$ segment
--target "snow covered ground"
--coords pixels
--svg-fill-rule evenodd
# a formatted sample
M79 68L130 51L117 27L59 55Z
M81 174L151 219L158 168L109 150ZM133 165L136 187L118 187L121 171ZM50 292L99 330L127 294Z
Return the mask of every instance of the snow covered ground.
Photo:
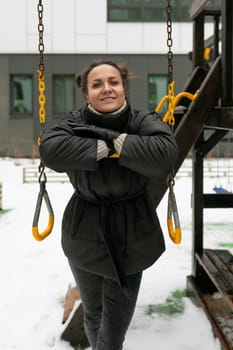
M71 184L48 183L47 188L55 214L55 226L51 235L42 242L35 241L31 233L31 229L39 184L22 184L22 169L27 163L31 164L32 160L0 159L0 180L3 185L3 209L8 211L0 216L0 270L1 274L0 303L0 350L14 349L21 350L68 350L73 348L67 343L61 340L60 336L64 327L61 323L63 312L63 301L69 284L74 282L66 260L60 246L60 227L63 210L72 192ZM148 309L149 305L163 304L170 295L177 290L184 290L186 286L186 277L191 271L191 178L177 178L175 188L176 198L180 216L183 237L181 244L177 246L172 243L168 237L166 226L166 216L167 204L165 196L158 209L158 213L163 227L166 240L167 250L155 265L144 272L144 276L134 317L126 337L124 350L172 350L194 350L198 349L213 350L220 350L219 342L213 335L211 327L203 310L194 306L190 299L186 297L182 298L184 309L183 313L171 316L165 314L149 313ZM205 246L211 248L217 247L222 243L232 242L233 230L232 209L212 209L205 211ZM205 180L205 192L211 192L216 180L210 178ZM47 212L42 212L40 224L41 230L47 225ZM227 182L227 179L222 179L222 183ZM40 164L36 159L35 164Z

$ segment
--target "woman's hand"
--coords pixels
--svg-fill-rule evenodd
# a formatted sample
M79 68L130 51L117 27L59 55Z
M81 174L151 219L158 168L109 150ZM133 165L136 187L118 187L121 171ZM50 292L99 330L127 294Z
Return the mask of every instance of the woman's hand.
M77 136L84 137L94 138L103 140L107 143L108 147L114 150L114 145L113 141L120 135L120 133L116 131L110 129L98 127L94 125L84 124L79 124L75 122L68 122L68 124L75 132Z

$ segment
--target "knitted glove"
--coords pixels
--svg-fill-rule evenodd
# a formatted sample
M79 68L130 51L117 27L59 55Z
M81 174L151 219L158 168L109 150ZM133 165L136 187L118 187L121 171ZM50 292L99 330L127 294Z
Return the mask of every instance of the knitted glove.
M121 152L125 139L127 136L127 134L125 133L120 134L115 140L114 138L114 148L119 155L121 154Z
M96 157L97 161L98 161L104 158L108 157L110 152L108 147L105 141L101 140L97 140L97 153Z

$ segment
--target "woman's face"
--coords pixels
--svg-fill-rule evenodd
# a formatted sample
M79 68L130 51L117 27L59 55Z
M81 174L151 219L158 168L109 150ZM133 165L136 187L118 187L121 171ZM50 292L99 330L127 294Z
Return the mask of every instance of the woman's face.
M112 66L107 64L103 64L96 67L91 70L88 76L87 85L87 94L85 97L87 102L90 103L93 108L100 112L107 113L112 112L120 108L124 104L125 98L125 93L123 84L122 79L120 73L116 68Z

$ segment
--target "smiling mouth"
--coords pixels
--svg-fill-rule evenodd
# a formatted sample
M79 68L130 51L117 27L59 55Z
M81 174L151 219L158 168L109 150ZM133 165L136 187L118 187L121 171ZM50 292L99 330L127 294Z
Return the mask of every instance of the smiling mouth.
M111 96L103 98L100 100L104 102L106 101L109 102L107 101L112 101L116 99L115 97L109 97Z

